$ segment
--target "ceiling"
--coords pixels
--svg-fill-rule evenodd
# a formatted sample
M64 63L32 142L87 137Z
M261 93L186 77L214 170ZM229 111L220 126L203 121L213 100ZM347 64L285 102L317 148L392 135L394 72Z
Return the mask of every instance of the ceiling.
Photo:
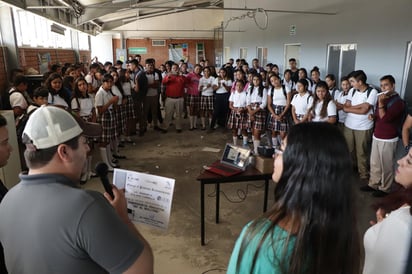
M253 0L141 0L4 0L0 2L6 2L10 4L38 14L61 23L92 34L106 33L121 35L126 38L213 38L215 30L224 25L225 11L227 18L239 16L249 11L253 12L258 8L263 8L270 14L299 13L326 14L334 14L328 10L332 3L343 2L343 0L305 0L303 4L301 0Z

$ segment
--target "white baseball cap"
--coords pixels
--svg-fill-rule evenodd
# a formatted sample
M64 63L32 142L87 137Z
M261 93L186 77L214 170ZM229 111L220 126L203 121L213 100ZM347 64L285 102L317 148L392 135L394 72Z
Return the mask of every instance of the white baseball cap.
M44 149L59 145L76 137L82 134L91 137L100 137L102 130L100 124L90 123L86 123L79 117L59 107L42 105L31 114L29 120L28 120L23 132L23 136L27 136L29 140L23 139L25 143L30 143L35 146L36 149Z

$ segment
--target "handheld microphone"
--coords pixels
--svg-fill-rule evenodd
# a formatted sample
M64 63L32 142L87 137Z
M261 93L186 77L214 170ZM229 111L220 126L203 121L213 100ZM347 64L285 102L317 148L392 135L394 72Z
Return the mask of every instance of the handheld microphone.
M108 168L107 164L103 162L100 162L96 164L95 170L97 177L98 175L104 188L106 192L110 195L112 199L114 199L114 195L112 189L112 185L111 185L107 176L108 172Z

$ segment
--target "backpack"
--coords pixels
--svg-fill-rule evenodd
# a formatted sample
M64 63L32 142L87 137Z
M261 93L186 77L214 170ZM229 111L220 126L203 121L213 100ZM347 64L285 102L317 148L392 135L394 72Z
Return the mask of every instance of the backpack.
M403 105L403 107L401 119L399 124L397 127L398 138L402 138L402 128L405 121L408 115L408 105L406 101L404 100L398 95L399 96L396 96L387 103L386 107L387 109L391 107L394 103L400 100L402 101Z
M25 112L25 113L16 118L16 132L17 138L20 142L22 139L22 137L24 129L30 116L37 108L35 108L29 112Z
M368 98L371 92L374 88L375 87L369 86L368 85L367 92L367 98ZM357 90L358 89L353 89L352 92L352 97L353 97L355 93Z

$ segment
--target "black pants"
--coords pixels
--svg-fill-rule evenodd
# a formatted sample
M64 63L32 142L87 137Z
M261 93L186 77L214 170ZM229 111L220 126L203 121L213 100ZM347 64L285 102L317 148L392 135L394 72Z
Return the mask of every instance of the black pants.
M213 114L211 124L211 128L213 129L217 123L219 126L224 127L226 126L227 119L229 111L229 100L230 94L228 91L227 93L219 94L215 94L215 98Z

